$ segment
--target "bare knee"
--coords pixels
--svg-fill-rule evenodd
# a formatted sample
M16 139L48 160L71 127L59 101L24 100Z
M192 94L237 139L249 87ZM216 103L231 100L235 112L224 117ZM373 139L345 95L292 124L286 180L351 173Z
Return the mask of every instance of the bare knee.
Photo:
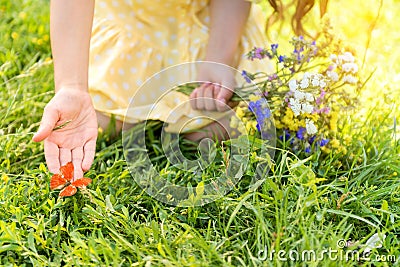
M108 116L98 111L96 111L97 119L99 127L104 130L108 131L113 135L118 135L121 131L123 126L123 122L119 120L112 120L111 117Z
M232 131L231 127L229 126L230 118L228 117L224 117L226 118L223 118L217 122L213 122L206 126L194 132L189 133L185 134L185 138L192 141L199 141L205 138L212 138L221 141L227 140L232 137L229 135Z

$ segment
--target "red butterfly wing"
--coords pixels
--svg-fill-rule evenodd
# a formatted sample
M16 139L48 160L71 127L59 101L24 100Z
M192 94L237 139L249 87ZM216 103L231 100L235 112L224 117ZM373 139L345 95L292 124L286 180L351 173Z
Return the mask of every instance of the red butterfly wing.
M78 179L71 183L71 185L72 185L79 188L83 188L89 185L92 181L90 178L86 178L84 177L79 179Z
M72 180L74 171L74 167L72 162L68 162L66 165L60 167L60 171L64 178L70 181Z
M50 189L53 190L58 189L62 189L68 181L59 174L55 174L51 177L50 184Z
M59 196L60 197L66 197L74 195L77 191L77 188L75 186L71 185L70 185L66 187L60 191Z

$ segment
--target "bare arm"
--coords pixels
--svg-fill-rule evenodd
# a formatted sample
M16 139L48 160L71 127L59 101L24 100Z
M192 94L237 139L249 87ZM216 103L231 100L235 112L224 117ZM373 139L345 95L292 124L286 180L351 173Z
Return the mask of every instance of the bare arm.
M94 0L51 0L51 7L50 27L52 51L54 60L54 70L56 91L64 87L74 87L81 90L87 90L88 74L89 49L94 8Z
M205 60L224 64L236 67L234 61L242 34L248 19L251 3L245 0L211 0L210 7L210 16L211 21L209 37L206 52ZM199 70L198 81L207 81L213 84L204 83L193 91L190 96L190 101L192 108L202 110L214 110L223 111L228 109L235 103L230 103L229 101L233 94L233 89L235 85L234 75L231 69L227 68L223 68L217 66L213 69L210 67L204 67Z
M233 59L237 50L242 34L248 18L251 5L251 3L245 0L211 0L210 7L210 24L210 34L207 49L206 60L215 61L229 65L233 64Z
M39 129L32 139L37 142L44 141L45 158L50 172L57 173L60 167L71 161L74 165L74 179L81 178L84 171L89 169L94 159L97 135L97 117L88 90L88 72L89 50L94 7L94 0L51 0L51 15L50 20L51 42L54 61L55 95L45 107ZM56 126L69 122L63 129L53 130Z

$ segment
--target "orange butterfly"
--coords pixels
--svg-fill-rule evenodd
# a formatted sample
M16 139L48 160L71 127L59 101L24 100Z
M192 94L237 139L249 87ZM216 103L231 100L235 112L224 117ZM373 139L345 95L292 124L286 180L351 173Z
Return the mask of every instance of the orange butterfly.
M77 191L77 187L82 189L89 185L93 181L89 178L80 178L72 182L71 181L73 177L74 167L72 162L69 162L65 165L60 167L60 174L55 174L51 177L50 184L50 189L53 190L61 189L59 196L62 197L73 196Z

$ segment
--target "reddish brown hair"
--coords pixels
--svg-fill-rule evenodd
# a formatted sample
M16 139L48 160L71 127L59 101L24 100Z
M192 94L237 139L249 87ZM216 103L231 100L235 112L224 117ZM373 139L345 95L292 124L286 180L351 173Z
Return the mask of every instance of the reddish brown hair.
M303 28L302 20L307 13L313 8L315 4L315 0L294 0L289 3L290 4L284 5L281 0L268 0L269 3L274 10L273 14L268 18L266 27L268 32L269 27L274 23L285 18L284 14L284 10L294 5L295 5L295 11L291 19L291 25L294 32L298 35L311 35ZM326 13L328 2L328 0L319 0L320 18Z

